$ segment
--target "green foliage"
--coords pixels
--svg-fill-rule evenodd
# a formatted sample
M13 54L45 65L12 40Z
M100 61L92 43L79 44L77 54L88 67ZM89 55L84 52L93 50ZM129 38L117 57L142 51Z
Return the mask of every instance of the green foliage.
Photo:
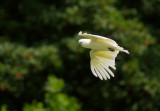
M1 105L0 110L3 111L8 111L7 108L7 106L5 105Z
M80 104L78 104L77 100L73 97L69 97L69 96L63 93L62 92L62 88L64 87L64 83L62 79L58 79L54 76L49 75L48 77L48 81L46 85L45 102L45 108L44 105L42 102L33 102L31 105L27 104L24 106L23 111L80 111Z
M31 105L25 105L23 109L23 111L48 111L44 108L43 103L39 102L38 103L34 103Z
M31 0L13 1L6 0L0 2L0 74L0 109L3 111L59 111L78 111L83 109L85 111L115 111L119 110L128 111L156 111L160 110L160 106L159 102L160 98L159 94L160 92L160 74L159 65L160 61L159 28L159 21L160 17L159 8L159 0L138 0L134 1L120 0L70 0L64 1L60 0L56 1ZM131 52L129 56L121 52L116 59L116 64L117 70L114 72L116 77L106 81L101 81L93 76L90 70L90 65L89 50L78 47L77 42L79 38L77 35L79 31L106 36L117 41L118 44Z
M49 76L48 79L48 81L45 89L49 92L54 93L61 91L61 90L64 86L64 84L63 80L59 80L56 78L52 76Z
M47 74L47 72L46 68L51 67L52 67L51 73L53 69L54 70L60 68L62 63L59 57L58 52L56 47L52 45L47 45L49 46L44 45L37 47L26 48L25 46L13 44L12 43L4 42L5 43L1 43L0 48L1 51L0 56L1 60L0 65L0 74L1 72L0 80L1 84L0 86L5 88L7 90L13 92L20 92L25 89L23 89L23 83L27 77L27 76L34 77L43 74ZM31 78L30 81L36 81L36 78ZM5 79L6 76L11 79ZM43 81L41 80L37 79L39 80L37 81Z

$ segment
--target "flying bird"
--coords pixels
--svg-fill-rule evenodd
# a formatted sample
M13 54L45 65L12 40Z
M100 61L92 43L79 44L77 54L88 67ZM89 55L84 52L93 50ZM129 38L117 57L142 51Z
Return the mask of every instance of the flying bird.
M109 38L97 35L92 34L82 33L81 31L77 34L80 36L84 37L84 38L79 40L79 46L83 46L82 47L91 49L90 54L91 59L90 64L91 70L94 75L94 76L99 77L102 81L103 79L105 80L110 79L111 76L114 77L114 73L110 70L110 67L116 70L115 63L115 59L119 51L125 52L125 53L129 54L128 50L126 50L122 47L118 46L118 44L113 40Z

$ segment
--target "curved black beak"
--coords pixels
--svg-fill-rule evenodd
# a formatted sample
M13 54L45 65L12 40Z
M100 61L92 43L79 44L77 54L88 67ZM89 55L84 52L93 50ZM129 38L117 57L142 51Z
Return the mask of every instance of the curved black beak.
M79 48L81 46L81 42L79 42L78 44Z

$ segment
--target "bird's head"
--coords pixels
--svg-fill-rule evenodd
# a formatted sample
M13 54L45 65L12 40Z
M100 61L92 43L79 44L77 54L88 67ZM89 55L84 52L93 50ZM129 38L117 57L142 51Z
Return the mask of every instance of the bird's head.
M90 44L91 40L89 39L80 39L78 45L83 47L88 48L86 47Z

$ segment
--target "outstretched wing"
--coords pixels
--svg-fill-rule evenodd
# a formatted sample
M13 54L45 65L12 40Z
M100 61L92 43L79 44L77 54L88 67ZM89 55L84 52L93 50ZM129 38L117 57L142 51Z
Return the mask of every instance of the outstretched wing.
M128 50L126 50L122 47L121 47L113 40L106 37L101 36L92 34L82 33L81 31L77 34L79 35L90 39L95 40L98 42L105 43L105 44L109 44L111 47L112 48L116 50L124 52L128 54L129 54Z
M106 37L101 36L92 34L82 33L81 31L77 34L80 36L85 37L90 39L94 39L98 40L96 39L106 41L109 43L113 44L114 45L118 45L115 41Z
M110 76L114 77L114 76L113 72L108 68L111 67L114 69L116 69L115 64L115 59L117 55L120 52L118 51L113 51L115 52L107 51L101 51L91 50L90 52L91 62L90 60L91 69L92 73L97 77L99 77L101 80L106 79L104 80L110 79Z

